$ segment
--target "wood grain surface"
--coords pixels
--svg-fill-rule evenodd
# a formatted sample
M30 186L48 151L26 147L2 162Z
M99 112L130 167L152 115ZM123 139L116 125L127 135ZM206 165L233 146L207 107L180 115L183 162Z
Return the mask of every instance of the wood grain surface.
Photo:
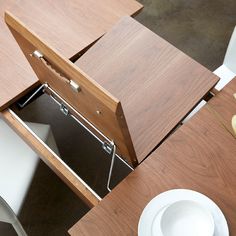
M12 35L4 21L4 11L10 8L16 1L14 0L1 0L0 3L0 111L4 109L14 102L20 97L27 93L30 89L36 86L38 80L37 78L14 39Z
M122 105L136 153L139 162L143 160L168 134L188 113L215 84L218 79L209 71L201 65L161 38L130 17L124 17L118 24L86 52L75 64L103 87L120 100Z
M132 15L138 12L142 8L141 4L134 0L74 0L60 0L55 1L49 0L35 0L31 1L25 0L20 0L11 8L11 12L29 28L33 31L59 52L67 58L71 58L100 37L108 30L124 15Z
M10 9L16 15L30 28L67 58L71 58L78 54L104 34L122 15L132 15L138 12L143 6L134 0L102 0L98 1L94 0L61 0L63 1L35 0L31 1L25 0L0 0L0 34L1 38L0 49L0 111L4 109L14 102L20 97L27 93L31 88L35 86L38 81L35 75L23 56L15 41L4 22L3 17L5 11Z
M69 231L71 235L95 235L99 236L122 235L137 235L138 223L141 213L148 202L154 197L164 191L177 188L191 189L202 193L209 197L219 206L226 217L231 235L236 235L236 181L236 140L220 124L208 108L204 107L201 111L194 116L191 120L180 128L170 137L146 160L132 173L93 209L72 227Z
M236 79L233 79L230 83L225 86L220 92L216 94L216 96L211 99L208 103L213 113L225 128L236 138L236 136L232 128L231 122L233 115L236 115L236 97L235 99L233 95L236 93Z
M30 31L27 27L10 13L6 11L5 19L15 38L38 77L41 83L46 83L72 106L76 110L81 114L109 138L115 142L119 154L123 157L133 166L137 166L137 160L126 122L120 102L95 81L89 77L69 60L42 40L35 33ZM75 92L68 83L64 80L72 80L80 86L80 92ZM31 56L35 50L38 50L45 56L43 61ZM50 62L51 66L47 66ZM64 79L62 81L62 74Z

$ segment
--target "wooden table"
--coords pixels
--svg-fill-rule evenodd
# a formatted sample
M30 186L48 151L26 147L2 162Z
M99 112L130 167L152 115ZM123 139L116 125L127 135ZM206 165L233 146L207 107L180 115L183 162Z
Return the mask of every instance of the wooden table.
M166 141L146 160L107 196L102 201L98 206L94 208L71 228L69 232L72 235L132 235L137 235L137 230L139 218L146 204L154 197L160 193L169 189L180 188L192 189L200 192L211 198L222 210L228 222L230 235L236 234L236 174L236 141L232 136L220 123L206 105L202 110L198 113L187 123L180 128Z
M1 93L0 100L0 110L4 109L11 104L18 98L24 94L37 84L38 80L27 63L16 43L6 26L3 19L3 15L6 10L10 9L13 14L23 21L25 25L35 32L38 36L42 38L50 45L64 56L68 58L77 58L79 54L92 44L108 30L124 15L132 15L138 12L143 6L134 0L102 0L98 1L94 0L73 0L51 1L46 0L36 1L21 0L17 1L11 0L2 0L0 6L1 19L0 22L0 34L1 38L0 51L1 56L0 63L0 89Z
M94 194L88 191L88 187L65 165L45 146L7 109L14 102L34 87L39 84L39 82L26 60L6 25L3 19L3 15L6 10L10 11L29 28L33 31L56 51L65 58L73 60L78 57L124 15L133 15L142 9L142 5L134 0L103 0L99 1L93 0L64 0L52 1L44 0L36 1L21 0L17 1L11 0L7 1L3 0L0 6L1 17L0 24L0 34L1 38L0 49L1 56L0 61L0 114L5 120L36 152L53 170L66 184L70 186L75 193L82 198L88 199L90 195L92 200L86 202L91 206L97 204L98 200Z

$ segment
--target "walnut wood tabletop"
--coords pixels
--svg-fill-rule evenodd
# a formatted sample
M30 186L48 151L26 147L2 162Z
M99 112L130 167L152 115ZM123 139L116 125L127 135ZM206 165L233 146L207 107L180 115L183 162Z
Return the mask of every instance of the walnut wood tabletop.
M202 193L208 196L219 206L226 217L231 235L236 235L236 175L236 140L223 128L215 117L206 106L188 122L181 127L171 136L146 160L132 173L108 195L103 199L99 205L94 208L71 228L69 232L72 235L95 235L99 236L122 235L137 235L138 224L139 218L144 208L151 199L162 192L170 189L179 188L191 189Z
M3 20L3 15L6 10L9 10L24 23L29 28L46 41L50 45L67 58L71 58L75 57L93 43L115 24L118 19L125 15L132 15L138 12L143 6L134 0L80 0L73 0L51 1L45 0L35 1L21 0L17 1L11 0L2 0L0 6L0 12L2 17L0 23L0 33L1 37L0 52L1 53L0 66L1 77L0 84L0 110L2 110L15 101L20 96L27 92L30 88L36 84L38 80L30 68L13 38Z
M24 22L25 26L35 33L65 57L70 58L77 54L95 41L114 25L123 15L132 15L138 12L142 8L141 4L134 0L74 0L67 0L53 1L45 0L35 1L21 0L11 8L10 12L21 21Z
M236 97L235 99L233 95L236 93L236 79L233 79L230 83L225 86L220 92L216 94L216 96L211 99L208 103L213 113L221 123L231 134L235 136L235 135L232 128L231 121L233 115L236 115Z
M141 162L168 134L188 113L215 84L218 78L201 65L130 17L127 16L122 18L116 25L84 54L75 64L114 96L121 101L125 116L132 140L138 161Z
M15 0L6 0L0 2L0 15L1 13L0 22L0 110L5 109L10 103L10 101L13 102L25 93L35 85L38 81L33 71L24 56L15 40L4 21L4 14L5 10L9 9L15 2Z

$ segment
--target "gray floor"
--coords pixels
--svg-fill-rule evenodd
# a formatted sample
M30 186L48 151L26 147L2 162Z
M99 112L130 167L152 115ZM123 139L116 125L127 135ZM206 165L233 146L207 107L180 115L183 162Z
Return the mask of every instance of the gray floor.
M139 21L212 71L222 63L224 55L231 33L236 22L236 0L139 0L146 8L135 18ZM27 197L22 209L20 216L21 221L29 235L35 236L48 235L54 236L67 235L66 230L89 210L55 175L42 161L37 170ZM80 128L72 121L69 121L62 116L55 105L53 105L47 97L43 96L20 113L26 119L24 120L51 124L61 155L66 163L70 164L76 172L80 174L102 197L107 193L105 186L109 164L109 159L101 150L100 146ZM113 184L117 183L124 176L128 174L127 168L123 168L117 161L115 170L116 175L113 179Z
M230 37L234 27L236 24L236 0L139 0L145 7L142 13L136 17L136 19L165 39L209 69L213 71L215 69L222 63L225 51Z

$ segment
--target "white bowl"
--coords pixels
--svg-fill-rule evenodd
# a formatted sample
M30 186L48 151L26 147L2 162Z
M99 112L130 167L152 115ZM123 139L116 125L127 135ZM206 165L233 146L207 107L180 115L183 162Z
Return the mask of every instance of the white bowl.
M172 204L165 208L160 221L160 226L163 236L213 236L214 232L214 220L210 212L205 208L196 202L187 200L181 200L183 201L178 201Z

